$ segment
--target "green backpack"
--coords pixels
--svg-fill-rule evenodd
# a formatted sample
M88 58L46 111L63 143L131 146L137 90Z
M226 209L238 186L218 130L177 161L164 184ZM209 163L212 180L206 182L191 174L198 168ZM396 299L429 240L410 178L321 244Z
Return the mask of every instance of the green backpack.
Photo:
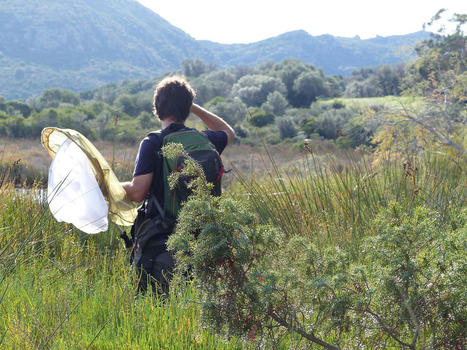
M220 156L215 147L210 141L206 134L195 129L187 130L179 130L181 131L172 132L163 138L162 146L172 143L178 143L182 144L185 150L203 169L206 177L206 180L214 185L212 195L219 196L221 193L221 179L224 172L224 168ZM163 157L162 164L162 173L164 181L164 203L165 213L171 215L176 218L182 205L188 198L190 191L187 186L192 178L186 177L181 179L178 185L175 189L171 190L167 180L170 174L175 171L182 171L185 165L185 157L179 157L172 159Z

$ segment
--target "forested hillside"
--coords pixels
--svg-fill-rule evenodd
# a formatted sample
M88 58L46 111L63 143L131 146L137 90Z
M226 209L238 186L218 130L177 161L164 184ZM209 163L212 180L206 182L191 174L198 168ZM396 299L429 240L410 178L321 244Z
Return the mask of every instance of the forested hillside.
M40 93L47 88L59 88L79 91L97 87L109 82L156 77L178 68L184 58L199 58L223 68L236 65L257 65L269 59L275 62L292 57L314 65L329 74L348 74L356 68L401 62L412 56L414 44L429 34L422 32L401 36L363 40L356 38L338 38L327 35L314 37L303 31L291 32L256 43L228 45L204 41L197 41L156 14L133 0L77 0L70 3L56 0L4 0L0 9L0 95L9 98L23 98Z
M399 118L410 120L417 125L434 124L427 130L443 143L462 148L465 119L466 74L465 37L462 27L464 19L462 14L452 20L458 23L456 32L434 35L417 46L418 58L412 62L358 69L348 76L327 75L314 65L295 59L287 59L279 62L269 61L253 67L242 65L222 69L200 59L184 59L179 69L172 73L184 74L197 92L195 101L223 117L235 128L238 137L237 142L249 144L258 142L257 136L261 134L268 143L302 143L305 138L328 140L344 148L374 145L385 141L379 135L382 126L389 125L385 116L395 117L391 134L397 125L404 125ZM152 115L152 97L155 85L163 76L148 80L124 81L77 93L67 90L53 89L45 90L41 95L24 100L8 100L0 97L0 135L10 137L38 137L43 127L54 126L79 130L91 139L115 141L136 142L149 130L157 128L160 122ZM417 116L406 111L385 111L390 107L404 108L415 107ZM369 98L384 97L384 99L354 103L351 98ZM440 126L447 129L436 134L432 131ZM439 107L428 106L436 102Z
M302 144L305 138L328 141L342 148L365 146L371 147L387 141L386 133L394 133L397 125L404 126L402 118L423 126L425 122L422 117L410 115L400 109L415 107L418 114L428 113L428 126L448 128L434 137L446 145L462 144L465 120L466 75L465 70L465 36L460 26L454 34L434 36L417 47L419 58L407 64L385 65L372 68L360 68L347 77L326 75L321 69L299 60L288 59L275 63L271 61L252 67L242 65L222 69L198 59L185 59L176 73L185 75L196 91L196 102L221 116L236 129L238 143L253 144L258 142L258 134L271 144L283 143ZM136 142L150 130L158 128L160 124L152 114L152 95L158 79L130 81L109 84L99 88L78 93L66 90L54 89L46 90L39 96L25 100L8 100L0 98L0 135L12 137L38 137L45 126L55 126L79 130L92 140ZM388 122L386 116L395 117L396 121ZM354 98L376 98L372 99L353 101ZM389 132L385 127L394 123Z

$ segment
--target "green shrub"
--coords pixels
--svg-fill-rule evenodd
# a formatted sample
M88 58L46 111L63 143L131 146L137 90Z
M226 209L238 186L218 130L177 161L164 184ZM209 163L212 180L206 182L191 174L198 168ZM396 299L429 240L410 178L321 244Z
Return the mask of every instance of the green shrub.
M239 138L244 138L248 137L248 131L244 128L241 126L239 125L234 128L236 136L241 137Z
M336 100L331 104L333 105L331 105L333 109L341 109L346 107L344 103L338 100Z
M375 235L367 238L363 246L362 255L359 266L354 266L347 283L354 317L359 327L372 342L380 337L380 333L386 333L399 346L410 348L458 348L465 340L465 326L467 319L467 302L465 295L467 265L464 254L467 247L466 210L461 211L458 217L452 219L451 225L447 225L440 220L440 216L437 212L418 207L411 211L397 203L392 203L387 209L383 209L374 222Z
M292 138L296 136L297 135L297 131L294 123L292 119L288 118L281 118L277 120L277 124L279 131L280 137L282 140L288 138Z
M343 238L326 241L318 238L327 231L325 214L323 208L324 201L342 201L347 187L352 191L363 191L352 197L379 196L365 178L357 176L359 183L354 185L349 182L350 170L339 170L338 175L322 174L321 182L314 180L313 191L323 191L316 199L319 211L310 210L311 219L300 211L302 204L309 207L313 203L297 201L291 191L296 191L302 198L305 194L301 188L301 179L287 187L284 178L274 172L271 176L282 184L280 192L270 186L262 198L256 198L256 189L249 186L247 202L226 197L214 198L199 190L199 182L193 187L198 190L186 203L181 212L176 232L169 240L169 248L176 250L178 282L191 273L200 292L203 322L223 335L235 335L254 342L259 346L277 347L285 333L298 336L329 349L392 346L412 349L428 347L459 346L463 340L463 325L466 321L465 280L467 265L463 256L466 246L466 211L452 217L413 203L413 197L421 191L414 186L413 174L406 165L407 197L399 193L400 205L394 202L384 205L385 200L367 200L377 218L367 212L368 225L362 219L352 219L351 209L337 210L335 219L342 224L341 229L365 229L362 237ZM303 235L295 221L287 231L287 224L272 226L263 218L270 214L279 223L283 217L296 216L309 233ZM261 200L270 213L257 211L257 203ZM262 217L264 224L260 224L255 213ZM350 219L354 227L343 222ZM191 173L187 172L175 176L185 176ZM341 182L344 187L334 187ZM357 204L364 211L363 203ZM448 190L443 196L450 197Z
M271 124L274 122L275 116L272 114L267 113L259 108L254 108L250 115L249 122L254 126L259 127L263 127L267 125Z

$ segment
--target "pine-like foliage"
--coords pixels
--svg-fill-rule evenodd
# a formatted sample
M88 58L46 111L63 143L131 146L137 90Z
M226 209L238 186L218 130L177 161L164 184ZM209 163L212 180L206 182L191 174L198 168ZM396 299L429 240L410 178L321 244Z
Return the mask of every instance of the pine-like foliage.
M177 266L176 280L182 287L188 275L193 277L201 298L203 322L217 332L228 337L234 335L256 343L280 349L282 342L300 338L328 349L392 346L411 349L462 346L466 318L464 305L466 264L462 256L465 246L465 212L451 219L449 226L436 211L417 206L409 209L393 202L386 208L380 208L379 213L372 221L371 228L361 243L360 254L344 244L317 246L309 236L285 234L272 225L261 225L248 203L227 197L211 197L201 170L193 160L187 159L188 166L180 173L174 174L170 182L175 187L179 176L201 175L192 182L193 194L181 210L176 231L169 239L169 248L176 252ZM187 155L180 146L170 145L163 149L171 157Z

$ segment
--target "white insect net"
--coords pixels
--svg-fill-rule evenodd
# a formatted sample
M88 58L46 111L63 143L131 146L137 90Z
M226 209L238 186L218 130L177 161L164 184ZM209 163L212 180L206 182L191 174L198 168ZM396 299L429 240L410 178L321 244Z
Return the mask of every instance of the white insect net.
M55 156L49 169L48 186L48 204L53 215L57 221L71 223L79 229L84 232L92 234L107 230L108 226L108 206L91 168L89 160L85 153L70 139L66 139L60 147Z

